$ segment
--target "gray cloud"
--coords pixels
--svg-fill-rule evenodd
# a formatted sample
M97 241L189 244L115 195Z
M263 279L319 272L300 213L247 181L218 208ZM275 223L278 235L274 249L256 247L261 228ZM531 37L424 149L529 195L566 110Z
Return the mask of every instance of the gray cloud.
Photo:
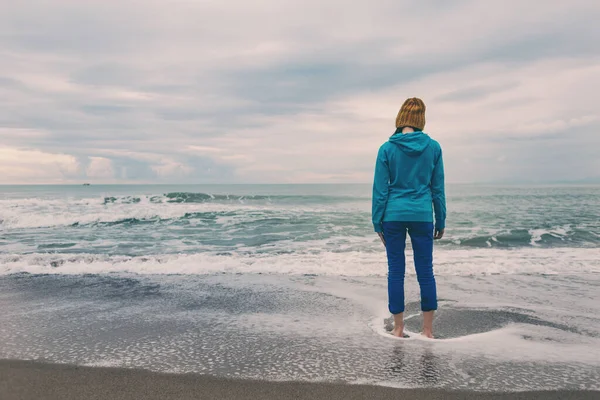
M44 2L13 2L4 6L1 16L0 55L0 145L17 157L28 157L26 171L34 171L41 151L46 163L58 163L56 180L93 179L87 173L114 174L105 181L214 182L369 181L375 149L387 136L399 105L407 96L422 96L428 104L428 124L447 146L449 181L532 179L580 179L598 163L588 147L596 145L598 91L600 63L600 32L595 28L600 6L588 1L546 1L490 3L464 0L415 2L408 1L292 2L264 1L259 8L253 2L199 3L176 1L171 4L131 0L119 2L56 0L51 4ZM551 157L568 160L578 167L559 171ZM0 162L0 171L10 170L11 161ZM36 174L21 177L22 182L36 181ZM564 131L574 132L569 141L561 138Z
M70 75L71 82L88 85L105 85L112 86L133 87L132 83L140 80L140 75L142 72L133 68L115 63L111 64L96 64L76 71Z
M510 82L505 84L499 85L475 86L459 89L442 95L433 100L444 102L445 101L472 101L487 97L492 94L518 87L518 83L514 82Z

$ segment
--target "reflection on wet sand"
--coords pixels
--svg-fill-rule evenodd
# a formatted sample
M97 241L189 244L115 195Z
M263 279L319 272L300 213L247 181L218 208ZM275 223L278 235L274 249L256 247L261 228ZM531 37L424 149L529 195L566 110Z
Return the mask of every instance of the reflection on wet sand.
M393 348L390 360L389 370L391 376L401 378L401 381L406 381L406 378L431 387L436 385L440 378L440 371L439 364L442 360L435 355L429 343L425 343L421 346L408 346L403 342Z

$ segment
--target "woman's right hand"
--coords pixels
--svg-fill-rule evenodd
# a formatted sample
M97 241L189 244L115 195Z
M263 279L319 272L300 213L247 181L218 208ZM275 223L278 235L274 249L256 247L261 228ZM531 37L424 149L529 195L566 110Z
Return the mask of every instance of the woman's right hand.
M384 235L382 232L378 232L378 235L382 242L385 247L386 243Z
M444 236L445 229L439 229L441 230L435 229L434 236L434 240L438 240L443 238L442 237Z

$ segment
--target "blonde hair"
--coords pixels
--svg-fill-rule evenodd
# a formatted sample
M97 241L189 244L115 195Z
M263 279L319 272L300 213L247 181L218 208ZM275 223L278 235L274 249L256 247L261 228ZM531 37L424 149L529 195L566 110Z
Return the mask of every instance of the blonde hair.
M399 111L396 118L396 128L410 127L416 130L421 131L425 128L425 115L426 107L424 103L421 99L414 97L416 98L410 98L405 101Z

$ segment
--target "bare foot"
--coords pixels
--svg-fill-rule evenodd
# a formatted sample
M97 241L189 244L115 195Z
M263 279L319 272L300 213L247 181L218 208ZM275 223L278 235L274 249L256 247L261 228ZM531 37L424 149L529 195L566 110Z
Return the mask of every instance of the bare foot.
M423 326L422 335L428 338L433 338L433 332L432 334L433 327L434 311L424 311L423 314Z
M435 338L434 337L431 330L424 330L421 334L426 337L431 339Z
M395 327L391 333L394 336L402 338L404 337L403 326L399 326L401 327Z
M397 337L403 338L404 336L403 327L404 329L404 322L403 313L393 314L394 320L394 328L391 334Z

